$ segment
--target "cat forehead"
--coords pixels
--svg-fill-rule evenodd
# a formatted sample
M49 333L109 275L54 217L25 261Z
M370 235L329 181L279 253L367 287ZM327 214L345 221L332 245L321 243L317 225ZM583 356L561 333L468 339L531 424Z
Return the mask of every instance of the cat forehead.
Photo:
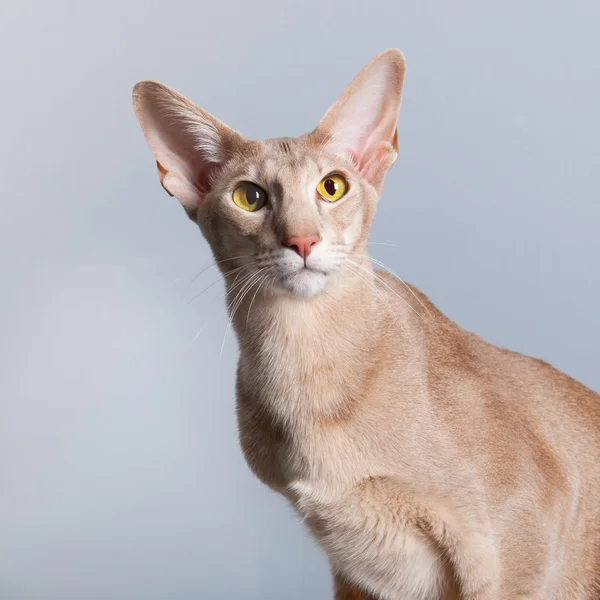
M265 139L262 143L266 152L269 154L284 156L292 156L303 150L306 152L307 148L307 145L304 139L289 137L281 137L277 138Z
M286 137L267 139L257 143L255 147L255 151L246 156L238 166L250 176L264 182L278 182L283 183L292 180L299 181L307 177L314 177L325 171L334 169L342 166L340 159L324 153L322 148L314 144L307 135L299 138Z
M282 167L294 168L311 167L322 161L321 150L311 143L306 135L300 138L286 137L267 139L261 142L261 157L263 162L278 165Z

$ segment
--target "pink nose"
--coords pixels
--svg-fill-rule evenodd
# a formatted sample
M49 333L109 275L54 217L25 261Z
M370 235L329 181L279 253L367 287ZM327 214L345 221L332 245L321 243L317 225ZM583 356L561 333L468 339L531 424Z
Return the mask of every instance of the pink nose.
M292 236L284 243L297 253L304 261L309 255L313 245L320 241L320 236L317 234L307 236Z

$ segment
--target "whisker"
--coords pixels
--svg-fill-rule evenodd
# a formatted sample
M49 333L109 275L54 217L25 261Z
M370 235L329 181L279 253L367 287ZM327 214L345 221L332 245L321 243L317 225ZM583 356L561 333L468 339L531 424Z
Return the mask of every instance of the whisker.
M391 306L387 300L376 287L374 283L356 269L352 267L349 267L350 271L360 278L364 282L371 287L376 294L379 299L384 303L388 313L401 328L405 334L407 333L406 329L402 323L398 319ZM370 272L373 277L374 273Z
M220 354L220 358L222 359L223 352L225 345L228 333L232 326L235 314L246 296L258 279L264 270L264 268L250 274L245 280L240 290L232 302L229 307L230 315L225 331Z
M246 323L246 327L248 327L248 322L251 312L254 301L259 291L263 284L269 277L269 273L267 273L260 282L251 300L248 311L247 312Z
M232 311L232 323L236 313L240 307L243 301L248 294L251 290L252 286L260 279L260 275L264 272L264 269L260 269L260 270L256 272L254 277L247 280L247 285L242 289L238 295L238 300L235 306Z
M186 303L186 307L202 295L209 289L217 283L224 279L220 277L214 281L202 290L190 300ZM247 267L255 263L249 263L248 265L244 265L230 270L225 275L231 274L237 271L240 271Z
M194 343L201 333L212 319L212 317L216 309L218 309L221 305L219 304L214 306L210 312L208 317L202 325L199 330L195 335L189 345L193 345ZM215 296L212 301L214 301L219 296Z
M383 268L399 280L419 303L422 307L429 315L429 316L433 316L431 312L405 281L401 278L395 273L386 265L382 261L369 257L372 262L374 262Z
M369 260L380 266L393 276L397 278L400 282L417 301L420 305L430 317L434 316L427 306L422 301L418 296L405 281L383 262L368 255ZM381 282L384 285L405 302L414 312L418 314L415 309L380 277L376 272L375 275ZM356 253L348 250L350 245L340 243L336 245L346 249L346 250L332 252L337 255L338 253L346 255L350 254L359 255ZM391 244L379 242L369 242L370 245L386 245L395 246ZM419 314L420 319L423 316Z
M409 308L421 319L424 319L415 308L404 298L390 286L375 272L366 268L360 264L356 263L350 259L347 259L355 266L371 274L383 285L397 297Z
M245 283L255 275L257 271L253 271L242 276L240 280L236 283L239 276L240 278L241 273L237 274L229 289L228 290L228 294L232 294L233 291L238 288L243 287ZM235 300L228 305L228 312L235 301ZM265 267L258 270L263 271Z
M239 255L241 256L232 257L213 262L203 269L193 277L191 281L189 282L184 290L183 295L198 277L209 269L222 263L233 260L244 258L248 258L252 255Z
M218 308L218 305L212 309L207 320L203 324L192 340L191 344L193 344L197 338L204 329L209 322L216 309ZM236 288L242 285L247 281L254 275L254 272L250 273L251 274L246 274L238 284L235 284L235 279L232 286L230 289L230 292ZM225 274L226 275L230 274L235 271L240 270L236 278L241 274L241 269L242 269L254 263L250 263L249 265L244 265L240 267L233 269ZM209 286L210 287L222 279L218 279ZM216 296L212 299L214 300L218 297ZM231 305L227 308L230 309Z

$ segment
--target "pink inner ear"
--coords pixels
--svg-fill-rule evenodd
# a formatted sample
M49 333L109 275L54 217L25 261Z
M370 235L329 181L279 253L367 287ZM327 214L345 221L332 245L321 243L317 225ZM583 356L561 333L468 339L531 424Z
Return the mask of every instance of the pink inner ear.
M368 181L376 188L378 189L382 186L384 177L387 171L393 164L397 157L397 153L393 146L388 142L382 142L371 152L359 170L363 176Z
M367 180L377 186L381 185L383 173L393 164L397 156L397 122L400 105L404 72L404 58L398 50L390 49L375 57L356 77L322 119L316 130L327 151L350 160Z
M214 117L171 89L156 82L147 81L136 84L134 91L134 106L147 141L155 157L162 187L171 195L178 198L189 214L193 214L210 192L216 174L233 150L246 143L242 136L229 128Z
M350 160L364 177L374 185L379 186L381 177L397 158L397 98L389 97L384 95L379 104L372 105L372 112L364 109L355 113L341 113L340 117L333 122L333 130L326 144L328 151ZM364 120L356 119L360 116Z
M397 113L394 102L388 97L384 97L379 112L376 119L368 129L368 132L361 144L361 157L360 161L361 169L366 165L377 159L382 151L382 144L390 146L395 139L397 143L397 129L396 125L397 117Z
M202 159L200 150L185 150L178 155L175 151L163 152L157 151L171 168L167 168L160 159L156 161L162 187L166 190L169 195L177 197L182 203L188 212L192 211L205 200L211 189L215 177L221 167L219 164Z

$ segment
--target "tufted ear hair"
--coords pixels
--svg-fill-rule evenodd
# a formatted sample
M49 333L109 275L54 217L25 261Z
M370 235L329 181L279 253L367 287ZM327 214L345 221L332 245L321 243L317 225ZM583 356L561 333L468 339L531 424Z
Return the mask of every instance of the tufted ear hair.
M190 217L195 221L198 208L205 200L211 188L213 177L234 152L241 150L246 142L242 136L180 94L159 82L143 81L135 85L133 91L133 105L147 142L155 157L162 187L172 196L177 197Z

